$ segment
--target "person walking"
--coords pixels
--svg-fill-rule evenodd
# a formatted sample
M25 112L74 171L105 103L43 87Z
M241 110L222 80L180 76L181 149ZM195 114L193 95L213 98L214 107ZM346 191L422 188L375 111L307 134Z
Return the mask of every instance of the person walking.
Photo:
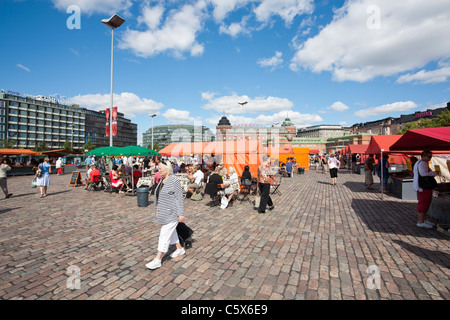
M371 186L373 185L373 178L374 160L374 156L375 155L371 154L369 156L364 162L365 172L364 170L365 176L365 186L366 184L367 189L371 190Z
M62 167L62 160L60 156L56 162L55 166L57 171L57 175L62 175L63 172Z
M36 185L40 187L40 198L46 197L47 195L47 189L50 184L50 180L51 166L49 163L49 159L47 156L44 160L44 162L40 164L37 171L41 170L41 172L40 176L37 176L37 183Z
M160 172L162 176L155 190L155 206L156 220L159 225L162 225L159 238L157 255L152 261L146 264L146 267L152 270L159 268L164 254L168 252L169 246L175 244L177 249L169 257L174 258L185 254L185 250L180 244L176 228L178 224L184 222L184 201L181 184L177 177L173 173L172 164L160 162L158 166Z
M429 208L432 201L432 188L426 188L423 184L421 185L420 177L435 177L437 174L437 172L431 170L428 164L432 157L432 151L424 150L421 155L421 160L417 161L413 169L414 176L413 179L413 187L417 192L418 202L417 206L418 218L417 226L424 228L434 228L434 223L425 220Z
M322 157L322 161L321 159L322 165L322 173L325 174L327 173L328 162L326 154L325 153Z
M270 196L270 192L271 180L273 180L275 184L277 182L273 174L272 169L270 166L270 160L267 156L263 158L263 163L259 166L258 171L258 187L260 191L261 195L260 204L258 209L258 213L265 213L266 208L267 204L269 210L274 210L274 205Z
M336 158L334 154L331 154L329 158L327 163L329 167L330 175L332 181L332 185L336 185L337 181L337 175L340 164L339 160Z
M387 192L386 188L387 188L388 181L389 177L389 170L388 172L389 164L388 160L390 155L384 154L383 159L379 159L377 166L377 174L380 179L380 192ZM381 170L383 170L383 178L381 182L381 179Z
M0 166L0 186L3 191L5 195L5 198L10 198L13 194L8 192L7 183L7 171L11 170L11 168L8 164L6 159L4 158L2 158Z

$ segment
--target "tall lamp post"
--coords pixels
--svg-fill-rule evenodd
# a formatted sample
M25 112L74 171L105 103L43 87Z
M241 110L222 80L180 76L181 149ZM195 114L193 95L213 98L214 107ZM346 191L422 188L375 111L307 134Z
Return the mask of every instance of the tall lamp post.
M154 149L153 139L154 135L153 137L153 124L154 116L155 118L156 114L151 114L153 115L149 115L152 119L152 136L151 149L154 150L153 147Z
M112 121L113 101L113 60L114 56L113 51L114 45L113 47L114 41L114 29L115 29L121 26L125 21L125 20L116 14L111 17L111 18L107 19L103 19L101 22L108 27L112 29L111 51L111 87L110 98L111 102L110 117L110 146L113 146Z

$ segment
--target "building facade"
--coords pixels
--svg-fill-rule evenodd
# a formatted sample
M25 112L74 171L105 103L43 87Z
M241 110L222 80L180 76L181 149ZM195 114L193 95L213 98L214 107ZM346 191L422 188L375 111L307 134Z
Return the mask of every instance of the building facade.
M153 126L153 143L158 146L159 150L163 149L163 148L171 143L182 142L205 142L214 141L214 135L210 129L205 126L185 125L162 125L158 126ZM152 142L152 128L150 128L145 132L143 134L143 146L148 147Z
M317 126L312 126L304 128L297 129L297 137L302 138L318 138L325 139L342 136L347 133L350 133L350 128L345 128L340 125L315 125Z
M90 140L96 147L104 147L110 145L110 138L105 135L106 119L106 115L105 111L94 111L83 108L86 114L86 140ZM118 112L117 123L117 136L113 138L113 145L118 147L133 146L137 146L137 124L132 123L131 120L125 118L123 113Z
M414 113L406 115L402 115L398 118L390 117L370 122L354 124L351 128L351 133L356 134L365 133L379 135L394 135L398 134L403 128L406 124L414 122L420 122L424 119L431 119L435 118L439 115L446 110L450 110L450 102L448 102L446 107L442 108L434 109L429 109L425 111L418 111Z
M109 146L109 139L105 135L105 128L106 122L105 113L89 110L76 105L63 104L56 99L39 96L23 96L16 92L12 93L1 91L0 96L0 147L4 139L12 139L15 148L35 148L44 142L49 149L62 149L66 140L71 142L74 150L83 151L82 147L89 138L96 147ZM123 114L119 114L118 121L118 136L114 140L114 146L137 145L137 124L132 124L130 120L123 118Z

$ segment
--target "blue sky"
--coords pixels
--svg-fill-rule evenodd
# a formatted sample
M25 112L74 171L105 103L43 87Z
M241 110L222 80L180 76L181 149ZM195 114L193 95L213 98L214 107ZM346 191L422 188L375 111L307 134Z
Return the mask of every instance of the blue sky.
M224 112L233 124L251 123L269 126L289 116L298 127L321 124L335 124L350 125L442 106L450 100L450 4L448 0L416 1L360 0L194 0L190 1L80 0L8 0L0 2L0 22L2 33L0 40L0 88L35 95L51 95L57 93L84 107L99 110L109 107L111 31L99 21L117 13L127 20L115 33L114 70L114 104L138 125L139 135L151 127L149 114L156 113L155 124L203 124L213 129ZM76 16L74 11L66 10L72 5L78 6L81 15ZM80 29L68 29L70 23L80 22ZM249 102L242 108L237 102Z

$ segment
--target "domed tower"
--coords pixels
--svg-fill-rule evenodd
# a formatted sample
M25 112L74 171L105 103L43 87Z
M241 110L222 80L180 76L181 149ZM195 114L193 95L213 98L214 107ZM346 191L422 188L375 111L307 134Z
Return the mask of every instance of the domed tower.
M230 122L226 117L227 116L222 116L222 117L219 121L218 125L216 127L216 141L225 141L226 139L226 134L228 130L232 129L232 126Z
M296 128L294 124L290 119L291 118L286 118L281 126L285 129L294 137L296 136Z

